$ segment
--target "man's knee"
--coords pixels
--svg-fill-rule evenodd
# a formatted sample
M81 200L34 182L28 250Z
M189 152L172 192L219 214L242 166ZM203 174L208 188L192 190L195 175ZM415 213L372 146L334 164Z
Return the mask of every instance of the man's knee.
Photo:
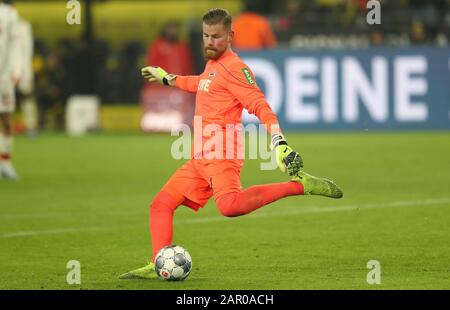
M223 206L218 205L218 208L221 214L226 217L236 217L240 215L235 209L227 205L225 206L221 205Z
M231 193L223 196L218 199L217 200L217 206L220 212L223 216L230 217L236 217L244 214L240 211L239 199L238 201L237 197L238 193Z
M170 209L168 210L174 211L179 205L179 204L173 196L168 193L164 191L160 191L154 198L150 206L150 211L154 210L154 211L159 210Z

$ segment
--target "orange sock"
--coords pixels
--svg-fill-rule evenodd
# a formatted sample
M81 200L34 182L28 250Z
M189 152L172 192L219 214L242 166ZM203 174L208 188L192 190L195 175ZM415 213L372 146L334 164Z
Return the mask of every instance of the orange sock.
M150 228L152 239L152 262L154 262L156 255L160 249L171 244L173 237L173 217L175 209L180 205L171 195L164 191L160 191L155 197L150 207Z
M245 190L238 193L232 193L226 194L217 199L217 205L222 214L229 217L234 217L247 214L263 206L280 199L288 196L299 195L304 195L304 189L302 183L290 181L290 182L269 184L253 186Z

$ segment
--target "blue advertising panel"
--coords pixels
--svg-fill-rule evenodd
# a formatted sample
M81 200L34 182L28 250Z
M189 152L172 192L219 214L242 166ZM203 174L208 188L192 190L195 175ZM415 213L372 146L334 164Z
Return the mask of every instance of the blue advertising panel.
M238 52L254 73L258 85L265 93L268 100L284 129L450 129L450 48L375 48L354 50L278 50L255 52ZM243 117L244 122L251 122L257 118L246 113Z

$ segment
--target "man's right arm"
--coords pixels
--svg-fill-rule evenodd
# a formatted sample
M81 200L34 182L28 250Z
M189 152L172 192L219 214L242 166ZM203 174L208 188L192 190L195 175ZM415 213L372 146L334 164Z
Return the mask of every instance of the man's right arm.
M152 66L148 66L141 69L142 76L150 82L156 82L162 85L173 86L177 87L183 90L191 92L196 92L198 87L199 81L199 76L180 76L173 74L169 74L163 69L159 67Z

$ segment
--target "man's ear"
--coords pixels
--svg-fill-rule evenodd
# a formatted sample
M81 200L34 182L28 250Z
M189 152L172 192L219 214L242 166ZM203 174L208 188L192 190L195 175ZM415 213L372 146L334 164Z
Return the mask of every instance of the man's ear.
M228 39L229 43L231 43L233 39L234 35L234 31L230 30L232 31L229 31Z

